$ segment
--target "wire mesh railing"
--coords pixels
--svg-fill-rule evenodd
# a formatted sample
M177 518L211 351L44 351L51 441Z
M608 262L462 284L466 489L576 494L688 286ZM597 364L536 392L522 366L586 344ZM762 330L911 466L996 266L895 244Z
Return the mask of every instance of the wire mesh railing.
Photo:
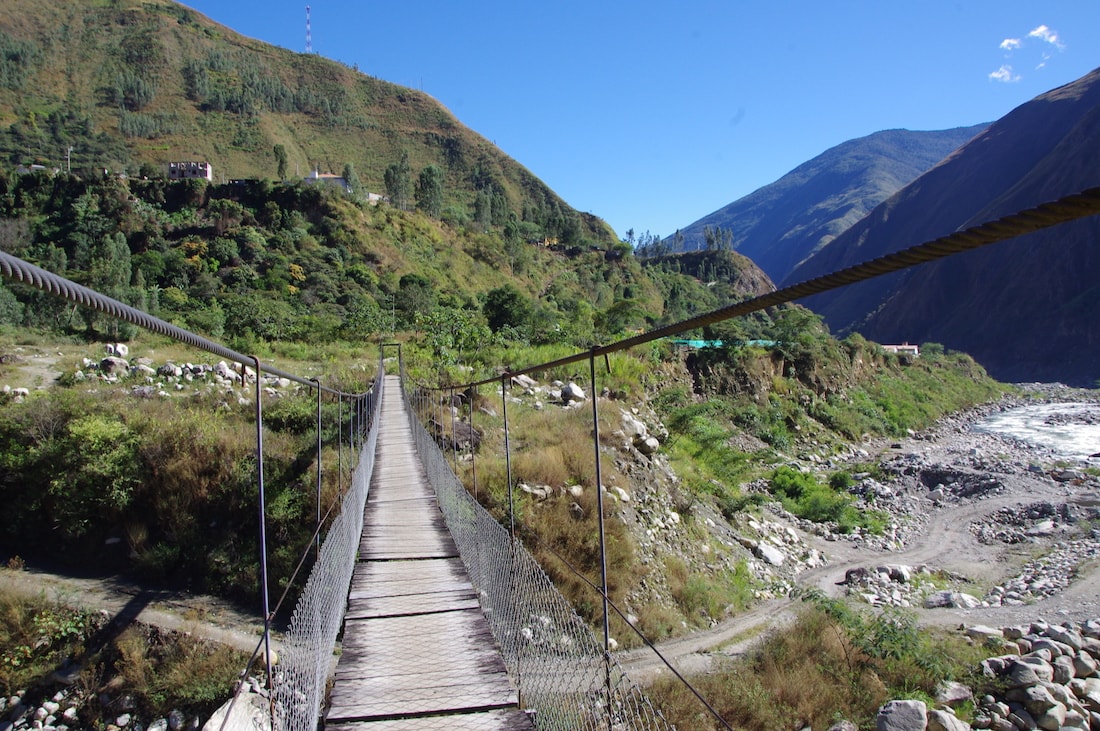
M317 560L296 605L288 630L282 640L280 662L275 670L273 692L273 728L289 731L315 728L322 711L328 682L332 674L334 648L345 616L348 595L362 531L364 510L374 466L378 431L376 427L384 382L382 360L372 388L361 400L359 427L356 431L361 435L359 462L353 473L349 490L343 497L342 508L333 520L321 546Z
M471 496L449 465L447 458L416 415L425 412L419 396L405 393L416 448L448 528L456 544L509 673L518 690L522 707L531 711L537 728L546 730L673 729L668 722L616 662L522 544Z
M235 362L255 369L256 407L257 474L263 615L263 635L248 667L263 650L263 663L269 683L271 727L293 731L316 728L323 704L337 638L342 623L362 526L364 506L374 463L378 413L382 395L384 367L380 352L377 374L372 387L364 394L349 394L261 362L259 358L239 352L13 256L0 251L0 277L32 286L62 299L81 305ZM274 375L318 391L317 441L318 506L316 531L305 551L313 551L314 541L319 541L325 519L334 516L295 609L280 648L279 664L273 668L270 644L271 623L282 602L270 609L265 522L263 423L263 375ZM348 491L341 497L339 512L334 504L327 515L321 515L322 393L338 398L339 478L342 484L345 427L351 448L360 452ZM345 400L351 405L345 417L343 410ZM288 589L295 581L294 575L287 580ZM227 712L222 726L231 719Z

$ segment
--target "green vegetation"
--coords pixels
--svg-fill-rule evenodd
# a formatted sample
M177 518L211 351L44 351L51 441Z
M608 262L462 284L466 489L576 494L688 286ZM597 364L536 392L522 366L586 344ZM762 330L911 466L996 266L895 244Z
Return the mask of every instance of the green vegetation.
M837 486L851 480L831 479L829 484L822 484L813 476L784 465L773 471L769 481L772 492L778 496L787 510L797 516L813 522L834 522L842 533L848 533L857 527L864 528L876 533L881 533L884 527L884 518L870 511L861 511L853 504L854 500Z
M101 614L36 597L26 598L3 592L0 598L0 692L9 698L18 691L25 691L24 703L38 705L56 693L56 683L48 679L60 668L79 667L74 700L80 701L80 720L87 728L117 718L118 710L102 706L99 694L106 691L111 696L128 695L134 700L135 710L151 718L164 717L173 709L206 718L231 695L233 684L248 658L245 654L181 633L157 631L135 623L119 633Z
M82 570L125 571L147 581L172 584L232 598L254 605L259 595L259 546L256 540L255 433L252 408L214 390L191 391L175 400L133 398L125 387L89 390L75 386L38 391L21 403L6 403L0 433L0 493L12 506L3 519L4 545L26 557L77 563ZM286 394L266 408L265 471L271 574L286 582L313 535L316 512L316 402L312 396ZM322 500L324 511L336 499L342 478L337 472L336 404L325 403ZM345 469L351 464L351 454L345 454Z
M564 343L578 348L621 336L629 328L653 323L661 308L661 297L633 256L615 256L594 245L576 250L510 242L500 227L485 231L435 220L438 199L417 211L402 211L388 205L372 206L334 189L263 181L219 186L201 181L88 179L63 174L0 175L0 221L6 222L0 243L7 251L172 322L249 351L264 342L370 341L393 329L424 335L433 361L442 367L486 353L485 348L508 343ZM90 339L127 339L135 330L91 311L80 312L49 296L18 285L5 285L0 303L0 324L45 326L66 334L80 332ZM501 270L518 272L501 284Z
M748 607L752 601L751 575L743 561L737 564L734 570L716 574L690 571L680 558L672 556L665 559L665 568L672 595L682 615L698 626L709 626L712 621L720 620L734 612Z
M842 603L820 598L803 609L797 620L785 632L770 634L756 651L719 672L693 678L693 684L731 727L759 731L779 731L800 726L826 727L843 718L863 728L872 726L877 709L890 697L932 697L937 683L944 679L964 681L980 694L991 682L979 676L975 670L985 651L960 635L943 631L918 630L914 616L897 612L870 614L855 612ZM648 693L675 726L705 731L721 728L680 683L667 679L653 685Z

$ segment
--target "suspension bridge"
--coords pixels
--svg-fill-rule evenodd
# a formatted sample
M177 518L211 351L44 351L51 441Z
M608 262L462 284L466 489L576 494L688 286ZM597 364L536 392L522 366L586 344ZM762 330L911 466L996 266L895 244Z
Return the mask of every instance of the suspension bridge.
M268 696L264 726L282 731L317 729L379 731L435 728L466 729L666 729L672 727L620 667L610 649L607 615L615 608L607 598L606 563L597 592L603 601L603 640L572 609L512 531L488 513L466 489L423 424L444 401L442 394L500 382L502 401L511 378L588 360L591 379L597 485L601 483L595 362L600 356L1087 216L1100 213L1099 187L605 346L469 384L444 386L431 391L410 388L403 374L388 374L382 355L368 392L349 395L262 363L259 358L234 351L0 251L0 274L255 369L257 476L264 629L254 657L264 657ZM269 646L273 613L268 603L263 458L263 374L286 378L318 392L318 459L321 450L320 403L324 393L350 406L347 419L340 422L359 458L350 483L330 519L317 521L328 528L282 641L279 663L273 664ZM696 694L721 726L729 726ZM599 502L601 557L603 502ZM505 451L508 431L505 409Z
M418 729L437 728L443 725L487 729L531 729L531 720L518 709L518 698L453 539L450 535L418 457L397 376L388 376L382 400L378 451L367 501L359 557L352 578L344 624L342 648L326 715L326 729L350 731L357 728Z

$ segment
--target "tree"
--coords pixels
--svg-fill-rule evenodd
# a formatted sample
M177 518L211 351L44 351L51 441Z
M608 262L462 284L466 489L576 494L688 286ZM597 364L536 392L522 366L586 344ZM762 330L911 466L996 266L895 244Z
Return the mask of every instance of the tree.
M121 232L106 235L92 247L90 254L90 263L86 276L87 286L110 297L125 301L130 299L131 263L131 252L124 236ZM116 318L109 317L105 319L110 337L127 337L132 335L132 326L127 326ZM89 332L93 331L96 323L104 320L96 309L85 308L82 313Z
M443 198L443 172L438 166L429 165L421 170L416 186L416 202L417 208L433 218L438 218L442 210Z
M436 363L454 364L461 354L475 352L490 340L490 332L478 312L458 307L437 306L426 312L416 314L417 330L423 330L430 346Z
M707 251L728 251L732 249L732 231L722 229L720 225L713 229L709 226L705 226L704 231L705 247Z
M521 331L527 328L533 309L530 301L510 283L501 287L488 292L483 308L483 312L489 325L493 332L498 332L505 327L510 327Z
M277 164L277 177L281 180L286 179L288 159L285 146L281 144L275 144L273 150Z
M474 205L474 217L479 230L484 233L489 231L492 221L492 199L488 194L483 191L477 194Z
M425 313L431 310L436 304L436 297L433 286L430 280L420 274L409 273L400 277L398 290L395 296L394 307L400 315L403 323L408 327L415 326L417 313Z
M361 182L352 164L350 162L344 164L342 175L349 189L352 194L358 194L361 188Z
M401 210L407 210L412 187L410 175L411 171L409 164L407 151L403 151L398 162L390 165L384 173L384 181L388 197L392 205Z

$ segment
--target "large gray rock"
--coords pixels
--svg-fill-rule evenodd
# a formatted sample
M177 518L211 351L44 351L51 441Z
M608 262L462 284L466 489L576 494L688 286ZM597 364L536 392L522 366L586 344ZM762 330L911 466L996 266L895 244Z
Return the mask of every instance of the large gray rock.
M1081 650L1084 645L1084 639L1079 631L1055 625L1049 627L1045 633L1047 637L1057 642L1070 646L1075 651Z
M948 590L943 590L931 594L926 597L924 601L925 608L949 608L972 609L982 604L977 598L965 593Z
M99 368L102 373L109 375L118 375L120 376L129 374L129 363L125 359L115 356L108 356L100 361Z
M1004 655L985 659L981 663L981 668L984 675L988 677L996 677L1004 674L1008 669L1018 659L1019 655Z
M1047 709L1044 713L1036 716L1035 720L1038 727L1046 731L1058 731L1063 726L1067 713L1067 709L1059 703Z
M1018 658L1009 668L1005 677L1010 687L1020 687L1036 685L1040 683L1050 683L1053 678L1053 669L1050 664L1040 658L1028 656Z
M267 700L259 694L246 691L242 691L235 703L231 699L215 712L203 727L203 731L255 731L255 729L266 729L271 727L271 723L268 717Z
M587 397L583 389L573 382L570 382L561 389L561 398L563 402L567 403L585 401Z
M1067 712L1065 717L1062 722L1062 729L1078 729L1085 731L1090 728L1089 718L1087 713L1083 714L1070 708Z
M912 700L894 700L886 703L880 708L875 720L877 731L925 731L928 721L927 707L922 701Z
M1092 712L1100 713L1100 679L1096 678L1076 678L1069 683L1069 687L1086 709Z
M941 710L933 710L928 712L927 727L927 731L970 731L970 725L958 718L952 712Z
M1075 677L1090 677L1096 674L1097 670L1097 662L1091 655L1084 650L1080 650L1074 657L1074 671Z
M1028 712L1037 717L1059 703L1047 688L1041 685L1034 685L1024 688L1016 688L1009 691L1006 697L1011 701L1022 703Z
M973 700L973 692L969 687L960 683L952 681L944 681L937 685L935 692L935 699L938 704L952 707L956 707Z
M983 625L974 625L965 629L965 634L969 637L983 643L989 639L1000 639L1004 637L1003 630Z
M777 548L766 542L761 541L754 547L753 551L756 556L771 565L776 566L782 566L785 560L784 554Z
M1013 709L1008 718L1016 728L1021 730L1038 728L1035 720L1027 710L1017 704Z
M1052 666L1054 673L1053 682L1057 684L1066 684L1075 677L1075 660L1073 656L1063 655L1054 659Z
M641 439L645 439L648 435L648 429L644 423L628 412L622 410L621 415L621 425L623 433L634 442L636 442Z

